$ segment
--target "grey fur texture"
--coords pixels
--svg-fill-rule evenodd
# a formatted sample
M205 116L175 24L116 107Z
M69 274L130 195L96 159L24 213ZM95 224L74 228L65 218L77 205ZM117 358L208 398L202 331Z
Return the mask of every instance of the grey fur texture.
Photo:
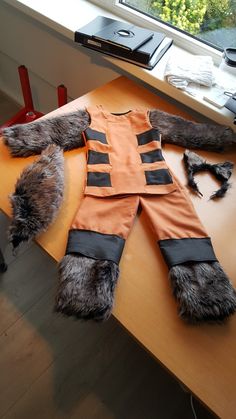
M59 285L56 300L56 311L69 316L74 316L78 318L91 319L98 321L107 320L111 313L113 305L115 288L119 274L119 269L118 265L111 261L107 260L97 260L83 256L71 254L64 257L59 265Z
M81 147L85 144L81 133L89 126L90 118L87 110L79 110L74 112L52 118L37 120L31 123L22 125L17 125L3 130L3 136L5 144L10 148L12 156L27 156L40 153L47 145L54 143L58 145L65 150ZM222 125L201 123L196 123L174 115L157 110L151 110L149 115L151 125L155 128L159 130L162 135L162 140L167 143L178 145L186 148L203 149L212 151L221 152L236 146L236 134L228 127Z
M64 162L63 153L61 149L55 145L49 145L42 153L40 157L36 161L25 168L22 173L16 184L15 191L10 197L13 213L13 217L9 229L9 239L15 249L22 241L28 241L47 229L56 216L62 202L64 186Z
M220 198L224 197L227 191L231 186L228 180L231 177L234 165L231 161L226 161L222 163L212 164L203 159L202 157L195 153L189 150L185 150L183 157L188 179L188 186L192 188L199 195L203 196L199 189L197 184L194 178L195 173L203 171L208 171L214 175L221 183L221 187L211 195L210 199Z
M17 157L21 156L23 157L38 154L50 144L55 144L60 146L65 151L84 146L84 142L81 133L89 124L89 116L87 112L83 110L79 110L68 114L46 119L40 119L30 123L16 125L3 130L3 138L4 142L9 148L12 156Z
M222 125L206 123L198 123L187 120L179 116L173 115L157 110L150 110L150 121L152 126L158 129L162 135L162 140L167 143L178 145L186 148L201 149L218 152L225 151L236 146L236 133L228 127Z
M179 304L179 316L190 323L203 322L221 322L227 318L236 311L236 293L229 279L218 262L214 262L204 263L200 262L198 263L191 263L174 266L170 270L169 276L174 294Z

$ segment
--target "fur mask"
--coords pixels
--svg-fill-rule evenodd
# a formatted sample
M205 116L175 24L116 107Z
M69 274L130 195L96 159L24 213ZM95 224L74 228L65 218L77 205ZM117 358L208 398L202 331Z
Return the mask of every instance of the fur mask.
M215 192L211 195L210 199L221 198L225 195L230 186L228 180L231 176L233 169L234 163L227 161L223 163L212 164L207 162L201 157L195 153L188 150L184 151L184 160L185 166L187 170L188 181L188 185L197 193L202 196L202 194L199 190L197 185L194 179L194 174L203 171L208 171L214 175L221 183L220 189Z

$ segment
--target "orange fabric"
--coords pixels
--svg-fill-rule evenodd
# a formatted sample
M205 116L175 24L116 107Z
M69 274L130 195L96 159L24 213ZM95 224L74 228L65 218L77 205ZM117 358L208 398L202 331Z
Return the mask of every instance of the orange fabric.
M101 198L89 196L85 196L83 200L71 227L73 229L78 229L98 232L104 234L114 234L126 239L128 235L138 209L139 201L139 196L135 195L129 195L131 196L119 197L111 197Z
M151 141L146 144L138 145L137 135L152 129L148 119L147 111L137 110L118 116L107 113L99 106L88 110L91 117L90 128L106 134L107 144L94 140L87 140L87 150L95 151L109 154L109 164L87 164L88 172L108 173L110 177L112 186L85 186L85 196L73 222L71 228L75 229L92 231L104 234L113 234L126 239L128 235L140 203L148 218L157 240L187 238L199 238L208 237L205 231L184 188L175 176L170 172L173 183L158 185L146 185L145 171L150 171L158 169L168 169L164 160L151 163L143 163L139 154L149 152L162 148L160 141Z
M156 149L160 149L161 148L160 146L160 142L158 141L151 141L150 143L141 145L137 148L139 148L139 152L142 153L152 151Z
M140 204L151 224L156 240L188 238L203 238L208 236L196 213L191 201L181 188L178 187L176 191L165 195L129 195L131 196L101 198L86 196L83 200L75 219L72 225L72 229L79 229L93 231L105 234L114 234L126 239L128 235L137 212L138 206Z
M86 140L86 136L84 136L86 142L87 152L90 150L109 154L109 164L96 164L87 166L88 172L110 173L111 186L87 186L87 178L85 181L85 195L98 196L112 196L122 194L139 194L143 193L154 194L165 194L175 190L176 186L174 181L168 184L148 185L146 181L145 174L146 170L168 169L165 161L160 161L153 163L143 163L139 154L161 148L161 144L158 140L158 133L157 139L147 144L138 145L137 135L152 129L148 117L148 111L143 109L137 109L121 115L114 115L105 111L101 106L87 108L91 119L90 128L97 131L104 133L108 144L104 144L96 140Z
M142 208L149 220L153 231L157 240L189 238L199 238L208 237L208 236L196 213L194 208L189 198L179 189L167 195L153 196L141 196L140 200Z

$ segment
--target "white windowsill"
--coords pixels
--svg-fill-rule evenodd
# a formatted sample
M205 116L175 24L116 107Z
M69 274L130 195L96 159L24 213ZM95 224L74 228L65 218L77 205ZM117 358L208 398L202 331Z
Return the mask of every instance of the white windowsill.
M99 14L116 18L111 13L85 0L61 0L56 2L52 0L3 0L8 4L15 7L21 11L56 31L67 38L73 41L75 30L89 22ZM197 96L191 96L187 93L175 88L166 82L163 76L166 62L170 54L184 55L188 54L191 60L191 54L178 47L173 45L152 71L146 70L126 62L103 55L104 59L110 61L118 68L122 69L161 91L176 100L196 111L219 123L225 124L232 127L236 132L236 125L233 124L234 114L225 108L219 109L203 100L203 95L211 89L201 87L197 92ZM225 72L224 81L227 80L227 85L236 88L236 77Z

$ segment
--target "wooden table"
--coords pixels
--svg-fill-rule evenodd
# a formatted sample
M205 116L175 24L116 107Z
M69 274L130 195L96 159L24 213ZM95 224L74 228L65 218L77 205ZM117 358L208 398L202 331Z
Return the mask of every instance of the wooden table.
M236 314L224 325L209 325L193 326L187 325L177 317L176 303L171 293L167 269L144 216L141 214L136 220L127 242L121 262L121 274L116 294L114 315L119 321L144 347L213 411L222 418L232 419L236 417ZM236 272L235 255L236 241L235 226L236 204L236 172L232 179L233 185L225 198L217 202L209 201L209 196L218 186L208 173L199 175L200 188L204 195L203 199L192 196L193 202L200 217L212 238L216 254L236 287ZM178 114L190 119L189 115L170 103L124 77L119 78L95 90L51 113L47 116L69 112L87 105L101 104L111 112L122 112L140 105L150 108L158 108L168 112ZM81 198L85 169L85 154L83 150L75 150L65 153L65 167L66 185L64 202L56 221L37 241L57 262L64 256L68 230ZM10 217L10 209L8 196L14 189L14 185L23 168L33 161L35 157L12 159L7 149L0 140L0 208ZM165 144L164 151L166 160L182 182L187 183L182 161L183 149ZM199 153L213 163L226 160L236 161L235 154L222 155L206 152Z

